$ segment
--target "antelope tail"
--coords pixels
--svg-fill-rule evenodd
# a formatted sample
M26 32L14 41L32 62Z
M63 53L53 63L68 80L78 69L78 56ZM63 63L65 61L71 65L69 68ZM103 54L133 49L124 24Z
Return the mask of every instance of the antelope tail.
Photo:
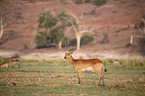
M103 65L104 72L107 72L107 70L104 65L104 62Z

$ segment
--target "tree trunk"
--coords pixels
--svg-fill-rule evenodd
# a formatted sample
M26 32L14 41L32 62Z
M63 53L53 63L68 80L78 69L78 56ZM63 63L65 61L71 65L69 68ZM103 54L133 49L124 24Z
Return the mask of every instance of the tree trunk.
M62 49L62 41L59 41L59 49Z
M2 23L3 21L1 17L0 27L1 25L0 30L0 41L2 39L3 33L3 24Z
M81 37L82 36L78 34L76 35L77 39L77 50L81 50L80 49Z
M133 43L133 35L131 35L130 42L131 46Z
M81 38L81 34L78 33L77 30L76 26L73 24L72 23L72 28L74 31L76 36L77 42L77 50L80 50L80 44Z

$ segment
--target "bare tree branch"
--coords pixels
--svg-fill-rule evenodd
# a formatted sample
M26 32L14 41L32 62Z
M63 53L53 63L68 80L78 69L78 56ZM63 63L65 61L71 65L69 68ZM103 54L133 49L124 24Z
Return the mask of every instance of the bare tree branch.
M143 33L140 27L137 25L137 27L141 33L142 36L143 34Z
M92 30L82 30L78 32L82 34L84 33L88 33L86 32L91 33L93 33Z
M67 22L71 24L72 26L73 31L74 29L75 34L79 33L78 32L76 27L70 19L66 17L63 17L66 21Z
M82 20L81 22L80 22L76 16L72 13L70 13L73 18L75 18L77 25L76 26L74 23L70 18L64 17L63 17L66 21L66 22L70 23L73 30L76 36L77 42L77 50L80 50L81 36L82 38L83 33L88 33L86 32L90 33L93 33L93 28L89 29L86 29L83 25L84 25ZM83 28L81 29L84 29L79 31L79 29L77 27L78 24L79 26L80 23L82 23ZM81 15L81 16L83 20L83 11Z
M0 26L4 27L2 28L6 27L8 23L6 23Z
M79 20L71 11L70 15L76 19L76 23L79 24Z

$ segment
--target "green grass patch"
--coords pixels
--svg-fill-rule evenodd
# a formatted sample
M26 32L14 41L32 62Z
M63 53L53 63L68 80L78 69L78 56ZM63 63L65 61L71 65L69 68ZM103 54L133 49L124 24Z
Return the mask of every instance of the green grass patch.
M145 61L129 60L117 60L120 62L120 66L125 67L145 67ZM104 61L104 65L110 66L114 66L114 61L110 59Z
M81 95L85 96L89 95L106 96L104 95L111 96L119 96L123 95L138 96L143 96L145 93L145 68L143 67L116 67L112 65L113 61L111 60L107 60L103 62L105 63L107 70L107 72L103 73L103 74L105 78L105 82L106 86L105 87L97 85L99 79L97 74L94 72L82 72L82 78L80 86L78 83L77 74L77 73L67 61L61 60L53 60L49 61L45 60L37 61L39 60L21 60L21 68L17 68L17 67L12 68L9 65L10 71L8 71L4 68L0 73L0 96L19 95L19 96L24 95L29 95L27 96L34 95L74 95L72 96ZM121 61L121 63L126 64L126 62L130 63L134 63L133 61L127 62L129 61ZM137 63L138 65L138 61L135 61L135 63ZM16 86L13 86L15 82Z

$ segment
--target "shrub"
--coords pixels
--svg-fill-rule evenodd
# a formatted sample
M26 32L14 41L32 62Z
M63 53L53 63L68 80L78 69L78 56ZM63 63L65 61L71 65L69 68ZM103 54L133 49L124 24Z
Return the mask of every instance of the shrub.
M143 36L139 38L138 41L137 40L139 50L142 55L145 56L145 36Z
M81 41L81 45L86 44L87 44L92 41L94 40L93 36L89 35L84 35L83 37L82 35ZM76 46L77 42L77 39L75 38L69 40L68 38L64 39L67 40L67 45L70 46ZM65 42L63 42L63 46L65 46Z
M45 13L42 13L40 17L38 19L38 23L40 23L40 24L44 22L45 20Z
M47 43L46 39L46 35L42 32L38 32L38 33L35 37L35 42L37 46L45 46Z
M132 44L126 44L126 47L128 47L132 46Z
M81 39L81 44L87 44L92 41L94 40L93 36L89 35L84 35Z
M98 5L102 5L106 3L106 0L94 0L93 3L93 4Z
M87 3L91 3L95 5L100 5L98 6L105 4L106 2L106 0L74 0L75 4L80 4Z
M75 46L77 42L77 39L75 38L70 40L69 41L69 45L71 46Z

